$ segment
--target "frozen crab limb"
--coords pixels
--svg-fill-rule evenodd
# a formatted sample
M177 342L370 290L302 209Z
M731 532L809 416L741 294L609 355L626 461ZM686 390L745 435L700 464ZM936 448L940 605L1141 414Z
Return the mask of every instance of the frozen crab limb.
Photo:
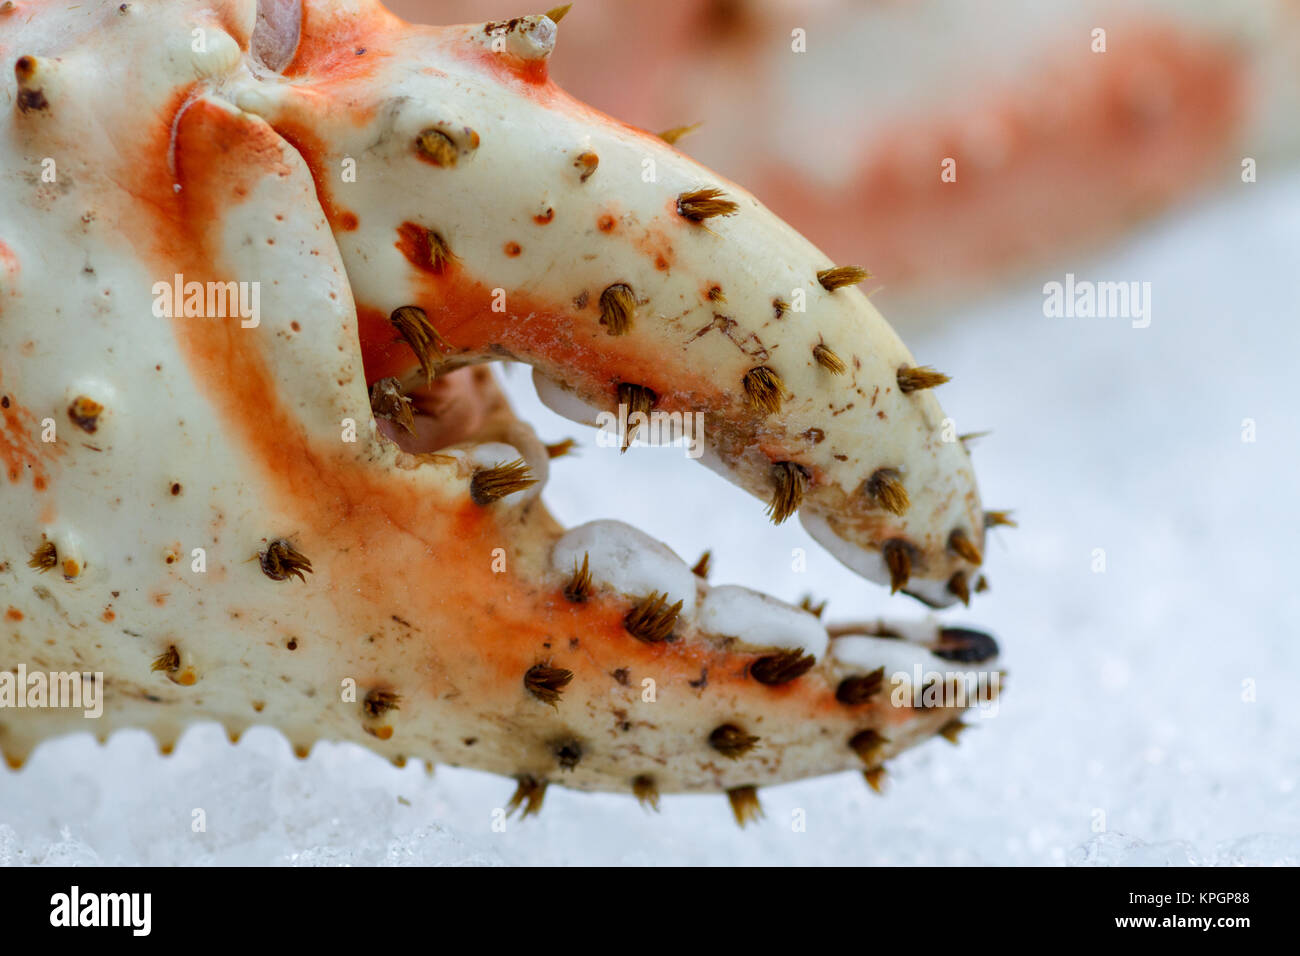
M255 721L277 725L303 754L317 738L356 740L385 756L469 765L518 778L515 807L536 811L547 783L631 792L652 806L660 792L726 790L741 822L755 814L755 786L856 767L878 775L885 758L946 728L969 701L895 705L871 675L897 658L833 638L815 615L738 587L713 587L664 546L616 521L563 530L540 502L551 450L512 414L482 363L505 357L532 364L550 400L583 421L594 410L703 414L706 461L766 502L773 521L798 513L835 555L865 575L941 605L970 597L986 523L963 444L945 440L933 388L945 379L913 358L854 284L866 273L830 262L747 193L651 137L570 100L546 78L557 29L548 16L449 28L411 28L371 2L223 2L20 4L27 13L0 22L0 53L16 64L0 148L7 157L0 237L0 455L6 467L0 557L8 660L32 670L103 672L107 686L97 732L145 726L168 748L185 723L216 718L235 734ZM78 711L48 707L0 711L0 747L16 765L41 738L87 727ZM972 665L992 668L997 647L987 638Z

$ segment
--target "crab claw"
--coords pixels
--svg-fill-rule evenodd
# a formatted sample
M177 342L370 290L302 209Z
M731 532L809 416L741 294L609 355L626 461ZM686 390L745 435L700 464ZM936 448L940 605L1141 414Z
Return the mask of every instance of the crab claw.
M948 692L967 677L995 673L996 643L929 624L914 634L830 633L816 615L738 586L711 586L660 542L618 521L561 529L540 503L551 451L509 409L482 363L506 357L532 364L543 400L579 421L636 413L703 416L703 461L765 501L774 521L794 515L838 558L866 577L940 606L969 596L986 525L964 447L946 438L933 387L946 379L915 361L857 287L866 272L832 263L745 192L667 146L569 99L546 78L557 27L548 16L449 28L410 27L370 2L195 2L144 15L133 5L106 5L93 17L52 10L23 24L20 42L59 65L40 117L14 113L8 140L26 162L53 153L72 171L62 193L35 192L18 176L4 180L5 207L42 211L35 233L4 226L0 376L15 506L0 523L5 588L15 602L17 649L34 661L93 664L107 676L104 725L146 727L167 741L189 720L276 724L301 751L321 736L356 740L389 757L469 764L519 779L514 806L535 813L547 783L631 792L652 806L661 791L726 790L741 822L756 814L754 786L855 767L878 776L885 758L946 728L974 700ZM67 714L47 710L5 723L0 743L20 758L36 739L76 726ZM23 430L66 407L62 442L41 450ZM199 29L206 46L143 56ZM78 572L59 583L38 578L70 555ZM212 315L214 287L239 309ZM121 64L148 61L153 72L123 72Z
M277 86L253 77L233 95L298 146L314 172L357 300L368 378L438 374L471 363L509 357L532 364L541 397L555 410L591 425L601 412L703 416L705 462L767 503L775 520L797 511L812 536L858 574L939 606L955 603L954 575L971 576L982 560L983 517L967 452L949 429L932 387L947 380L915 360L856 284L868 276L863 269L837 266L743 190L678 153L660 138L614 122L566 96L545 77L556 28L545 16L446 29L412 28L373 11L363 16L341 11L326 23L314 22ZM395 345L391 316L405 308L418 309L430 330L424 342ZM355 183L339 179L350 157L355 162ZM338 58L353 58L341 78Z

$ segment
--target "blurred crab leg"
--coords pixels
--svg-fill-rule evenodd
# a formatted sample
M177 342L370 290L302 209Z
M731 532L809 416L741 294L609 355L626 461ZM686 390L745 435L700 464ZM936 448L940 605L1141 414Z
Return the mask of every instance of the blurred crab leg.
M575 96L648 129L702 122L686 151L737 179L831 255L871 266L896 321L909 322L949 300L969 301L972 291L1111 238L1207 187L1233 188L1243 158L1294 163L1300 149L1292 117L1300 105L1300 8L1290 0L1227 5L1209 0L1085 0L1048 4L1033 0L929 0L904 4L863 0L679 0L667 6L627 0L581 5L565 24L564 55L556 63L556 79ZM394 0L393 9L412 20L474 17L480 0ZM634 37L638 63L651 73L625 68L629 37ZM1097 28L1105 29L1105 52L1097 48ZM954 175L941 177L947 159Z

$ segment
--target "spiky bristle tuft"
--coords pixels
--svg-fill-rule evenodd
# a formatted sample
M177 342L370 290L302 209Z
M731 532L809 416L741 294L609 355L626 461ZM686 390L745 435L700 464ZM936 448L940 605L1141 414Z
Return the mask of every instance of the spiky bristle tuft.
M524 775L516 778L517 784L516 789L505 807L507 817L513 815L514 811L522 806L521 820L537 815L542 807L548 782L536 778L530 775Z
M154 659L150 669L154 672L174 673L180 669L180 657L178 649L175 645L169 645L164 652Z
M433 230L427 230L426 238L429 263L435 272L442 272L449 263L453 260L454 256L448 243L441 234ZM439 339L439 345L443 344Z
M738 203L725 198L722 190L712 187L708 187L682 193L678 197L676 205L678 214L693 222L699 223L713 217L734 215L739 209Z
M270 542L265 550L258 555L263 573L269 578L276 581L284 581L293 576L305 582L305 574L313 572L311 561L288 541L283 539L277 539Z
M755 786L745 786L730 789L726 792L736 823L743 828L750 822L756 822L764 816Z
M574 673L568 669L551 666L549 661L535 665L526 672L523 679L524 686L531 694L544 703L555 707L560 699L564 689L574 679Z
M809 478L807 470L801 466L792 462L777 462L772 465L773 494L766 513L775 525L780 525L797 511L802 501Z
M892 594L906 586L910 579L912 567L912 547L903 539L894 538L886 541L882 548L883 557L890 574Z
M1013 512L1006 510L996 510L992 511L985 511L984 516L984 525L986 529L1001 526L1016 528L1018 525L1016 521L1011 518Z
M868 270L858 266L841 266L818 271L815 275L822 287L828 291L834 291L840 288L858 284L870 277Z
M567 438L558 442L544 445L549 459L556 459L570 454L577 444L576 440L571 438Z
M579 567L575 558L573 572L569 580L565 585L563 593L568 600L575 603L582 603L590 597L594 589L593 583L589 568L589 554L584 552L581 566Z
M847 365L829 346L819 342L813 349L814 358L820 366L833 374L843 374L847 369Z
M803 649L792 649L761 657L752 663L749 670L751 676L760 683L771 686L779 686L790 682L806 674L815 665L815 658L804 653Z
M905 515L910 505L910 498L898 471L893 468L879 468L869 477L864 486L865 492L887 511L897 516Z
M425 377L426 384L432 383L434 375L434 356L450 348L429 321L425 312L421 307L408 305L400 307L391 313L390 321L411 349L418 361Z
M889 740L874 729L867 729L856 734L850 739L849 744L868 769L880 766L883 753Z
M709 573L711 561L711 550L706 550L702 554L692 569L694 575L703 579L707 579Z
M636 298L630 286L625 283L614 283L607 287L600 296L601 324L605 326L608 334L614 336L626 334L632 327L636 304Z
M969 606L970 600L970 591L968 575L965 570L958 570L951 577L947 583L947 591L957 597L965 606Z
M904 366L899 369L896 376L898 386L903 393L908 394L920 390L932 388L950 382L950 377L927 366Z
M836 696L837 701L847 706L855 706L864 702L879 692L884 687L885 670L883 666L863 675L857 675L848 677L842 680L837 687Z
M656 393L648 387L631 383L622 382L617 385L618 404L627 408L627 416L630 424L624 437L621 452L626 452L639 429L640 422L630 423L631 417L638 412L648 417L657 399Z
M657 134L659 138L670 145L675 145L680 139L696 130L700 127L700 123L674 127L663 131Z
M806 611L821 619L828 602L824 600L819 603L815 602L812 594L807 594L802 597L799 606Z
M948 548L952 551L973 564L978 565L982 563L982 554L970 537L963 529L958 528L951 532L948 539Z
M939 729L938 734L954 745L958 745L960 736L969 727L959 717L954 719L946 723Z
M784 384L778 373L766 366L758 366L747 371L743 379L743 387L749 403L754 410L769 414L780 413Z
M624 627L631 635L646 643L659 643L668 639L671 635L683 605L681 599L669 606L666 593L652 591L634 606L624 618Z
M864 779L873 791L878 794L883 794L887 779L887 770L883 767L871 768L863 771Z
M567 3L552 8L547 11L545 16L550 19L553 23L557 24L565 17L572 7L573 3Z
M659 808L659 791L654 778L648 775L640 775L632 780L632 793L644 808L658 812Z
M499 500L508 495L525 489L537 483L537 479L531 476L527 463L522 457L513 461L477 470L470 481L470 495L475 504L484 506Z
M27 563L30 568L35 569L43 573L56 567L59 563L57 549L54 543L49 541L44 541L34 549Z

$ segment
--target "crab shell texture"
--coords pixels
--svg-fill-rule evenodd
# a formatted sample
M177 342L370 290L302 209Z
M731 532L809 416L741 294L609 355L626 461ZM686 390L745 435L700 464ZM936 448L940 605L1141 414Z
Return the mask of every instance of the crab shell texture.
M899 387L916 362L861 292L824 274L836 265L746 193L657 139L571 100L546 77L557 25L546 15L472 26L411 27L368 0L49 3L19 0L0 11L0 50L7 65L0 223L0 609L6 670L103 672L104 716L88 724L77 709L0 710L0 744L13 767L42 739L71 731L145 727L167 751L188 722L218 720L234 735L255 722L277 726L302 755L319 739L353 740L386 757L471 766L543 785L633 792L732 791L852 768L867 769L954 722L958 708L892 705L885 691L843 702L844 681L886 670L992 667L991 640L980 654L938 625L830 636L817 615L736 586L713 587L659 542L617 521L563 530L540 502L549 451L508 408L483 362L508 358L532 364L543 400L579 421L619 405L705 414L705 463L764 500L783 495L815 537L863 576L946 606L977 582L985 521L963 444L942 438L943 415L931 389ZM371 388L385 381L402 414L372 412Z

